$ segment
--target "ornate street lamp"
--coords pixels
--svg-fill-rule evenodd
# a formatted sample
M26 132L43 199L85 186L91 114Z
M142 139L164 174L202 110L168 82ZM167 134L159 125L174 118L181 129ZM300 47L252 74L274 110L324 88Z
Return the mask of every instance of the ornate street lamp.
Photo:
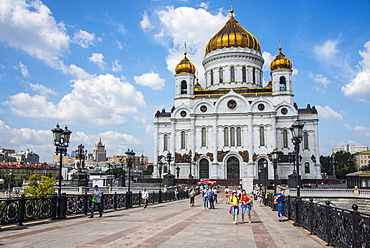
M189 179L193 179L192 173L191 172L192 158L192 152L190 148L188 156L189 166Z
M301 180L299 172L300 163L299 158L299 144L301 143L303 136L303 130L304 124L300 122L297 119L291 127L292 137L293 135L292 141L294 145L295 161L297 175L297 189L296 208L295 213L296 211L296 222L293 224L296 226L301 226L300 221L299 209L300 207L300 201L301 197L300 196Z
M141 166L140 170L144 170L145 168L144 169L145 164L144 157L143 153L142 153L140 161L140 166Z
M168 163L168 174L171 174L171 165L170 165L173 160L172 154L169 152L168 151L166 158L165 158Z
M178 183L180 171L180 167L178 165L176 168L176 172L177 176L176 184L178 187Z
M160 159L160 161L158 161L158 169L160 182L159 187L159 202L160 204L162 202L161 198L162 200L162 193L161 189L162 181L162 173L163 163Z
M130 189L131 173L132 165L134 160L135 152L134 153L132 149L130 152L129 148L127 152L126 151L126 156L127 164L129 172L128 184L128 188L127 197L128 197L126 203L127 203L127 207L131 207L131 187Z
M276 194L276 189L277 179L277 175L276 170L277 172L277 166L279 157L279 153L276 147L271 154L273 162L274 176L274 197ZM273 208L274 212L276 210L276 206L274 203Z
M77 162L77 167L78 171L75 173L74 174L72 179L71 186L77 186L75 187L83 186L87 187L88 185L87 173L82 171L82 169L84 169L86 154L87 156L87 150L84 150L85 147L81 144L80 144L75 152L76 152L75 159L79 160L79 162Z
M61 183L62 179L62 169L63 155L67 156L67 148L69 147L70 137L72 132L70 130L69 131L67 126L65 126L65 129L61 129L58 123L55 128L51 130L53 133L53 137L54 145L56 148L56 155L60 154L59 169L59 177L58 198L58 214L57 218L59 219L61 218L65 218L64 211L62 211L62 204L61 195L62 187Z
M268 169L268 163L266 159L263 163L263 167L264 181L264 193L263 197L265 200L265 195L267 192L267 185Z
M53 133L54 146L56 147L56 155L60 154L59 171L59 183L58 194L61 195L61 190L62 170L62 165L63 155L67 156L67 148L69 147L70 137L72 132L70 130L69 131L67 125L64 130L59 127L58 123L55 128L51 130Z
M8 190L8 198L11 198L12 188L12 179L13 173L11 169L9 172Z

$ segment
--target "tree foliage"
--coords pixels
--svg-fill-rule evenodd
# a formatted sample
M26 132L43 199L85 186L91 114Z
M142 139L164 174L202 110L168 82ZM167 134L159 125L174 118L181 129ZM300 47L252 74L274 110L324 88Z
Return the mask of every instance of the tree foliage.
M112 168L114 169L110 169L105 172L105 173L109 175L113 175L116 177L114 178L119 178L122 174L125 178L125 171L121 168Z
M333 170L335 170L335 172L336 178L341 179L345 179L347 174L356 171L354 164L353 158L353 154L352 154L348 152L340 151L331 156L320 156L320 162L322 166L322 171L323 173L327 173L327 175L334 175Z
M150 165L148 166L147 167L143 172L143 175L152 175L153 171L153 165Z
M35 175L30 176L29 187L24 190L25 195L30 195L36 197L42 197L44 196L53 194L56 190L52 187L55 186L57 181L56 178L52 177L42 176L41 177L37 174L33 174Z

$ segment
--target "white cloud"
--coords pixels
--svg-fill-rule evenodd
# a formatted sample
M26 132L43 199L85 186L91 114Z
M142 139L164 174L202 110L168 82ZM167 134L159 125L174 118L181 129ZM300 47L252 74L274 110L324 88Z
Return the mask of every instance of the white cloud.
M120 65L118 60L114 60L116 61L112 62L112 71L117 72L123 71L122 70L122 65Z
M362 101L370 103L370 40L364 44L365 50L359 52L362 58L362 59L359 63L360 70L352 81L346 85L341 89L345 96L355 99L358 101Z
M143 15L143 17L139 24L142 30L145 32L151 31L155 27L150 21L146 11L145 11Z
M273 59L275 58L271 53L264 51L263 53L262 51L262 56L264 60L263 71L268 71L269 73L270 69L270 65Z
M32 90L40 92L41 95L45 96L50 94L54 95L58 94L56 92L51 89L47 88L44 86L39 84L35 84L29 83L29 86Z
M329 107L330 106L325 106L323 107L319 105L315 105L315 107L317 110L320 118L326 119L337 120L343 121L343 116Z
M25 78L29 78L30 76L28 69L22 62L21 63L20 61L18 66L20 70L23 77Z
M153 71L148 73L143 74L140 76L134 76L134 79L136 83L137 84L150 87L151 89L156 90L162 89L165 84L165 80L161 78L160 78L159 74L155 73Z
M83 48L87 48L89 45L93 45L94 44L93 42L95 39L95 34L91 33L88 32L83 30L79 30L79 31L75 33L73 38L72 41L73 42L79 45Z
M99 53L93 53L89 59L90 62L92 62L97 65L100 69L104 70L106 63L104 62L104 58L103 54Z
M54 64L57 57L67 50L70 42L70 40L65 31L65 27L63 23L57 23L52 15L50 9L39 0L32 1L18 0L2 0L0 4L0 29L1 31L0 40L4 42L11 47L24 51L31 56L39 59L50 65Z
M144 98L141 92L136 91L132 85L119 79L107 73L106 75L92 76L90 78L74 80L72 85L73 90L62 98L59 103L55 104L48 102L46 96L40 95L32 96L26 93L21 93L11 96L9 101L3 103L9 106L13 114L24 117L41 118L48 118L58 120L62 119L70 123L91 123L91 125L102 125L121 124L125 122L124 114L133 114L137 112L137 108L145 106Z
M198 6L207 10L209 8L210 4L210 2L201 2Z
M325 44L315 46L314 48L314 52L318 60L322 61L323 60L326 62L331 63L335 60L337 55L339 53L339 49L338 51L337 46L339 42L338 38L337 40L329 40L324 43Z
M345 127L349 130L355 131L358 136L361 137L370 137L370 127L360 126L355 126L353 127L347 124L345 124Z
M317 91L321 92L319 93L323 93L325 92L324 89L326 89L328 84L332 83L331 82L327 77L322 74L318 74L314 75L310 72L309 73L309 78L313 79L316 84L313 88Z
M172 47L169 50L169 54L166 59L167 65L167 69L172 73L174 73L174 69L183 57L184 45L185 41L187 45L188 58L195 66L201 76L203 73L203 68L202 63L204 56L204 49L207 41L225 24L228 19L228 17L219 12L215 15L214 15L202 8L196 9L189 7L178 7L180 8L167 7L166 9L158 12L158 16L161 24L157 25L159 32L154 36L158 41Z

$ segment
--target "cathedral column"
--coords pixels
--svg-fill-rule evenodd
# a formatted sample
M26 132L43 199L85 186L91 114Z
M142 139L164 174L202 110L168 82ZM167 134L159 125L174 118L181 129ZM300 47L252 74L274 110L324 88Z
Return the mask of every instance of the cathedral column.
M218 118L217 114L214 114L213 117L213 140L212 145L213 161L210 163L215 167L214 170L214 176L216 176L216 178L220 176L219 173L219 167L217 161L218 140L217 123L218 122L217 118Z
M155 150L154 157L153 174L153 178L159 178L158 167L158 156L159 150L158 146L159 132L159 127L158 120L156 120L156 130L154 144L154 152Z
M195 125L195 118L194 116L190 116L191 120L190 121L190 143L192 148L192 152L193 156L194 156L197 150L196 146L196 142ZM193 163L192 166L192 173L190 173L194 176L195 176L199 173L196 173L196 160L194 165ZM192 162L194 162L193 160Z
M247 172L249 177L256 178L256 170L257 172L256 166L253 160L254 150L253 141L254 139L253 134L254 136L253 125L253 117L252 112L247 118L248 132L245 133L247 133L248 141L247 140L248 144L247 146L249 153L249 159L248 168Z
M176 146L176 132L175 134L176 126L176 120L173 118L171 118L171 138L170 147L170 151L173 157L174 158L175 158ZM175 174L175 161L173 160L171 164L171 173L174 174Z

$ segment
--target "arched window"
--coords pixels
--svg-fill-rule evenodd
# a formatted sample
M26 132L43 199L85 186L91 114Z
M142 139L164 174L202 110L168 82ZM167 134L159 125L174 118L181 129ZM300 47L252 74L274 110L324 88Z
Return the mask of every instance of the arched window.
M219 68L219 82L222 83L223 83L223 68Z
M186 136L185 131L182 131L181 134L181 149L185 149L186 145L186 140L185 142Z
M256 82L256 77L255 72L256 74L256 70L257 69L253 68L253 74L252 75L253 81L252 81L254 85Z
M235 70L234 66L231 66L230 71L230 78L231 82L235 82Z
M238 126L236 130L237 138L237 146L241 146L241 128L239 127Z
M168 151L168 140L169 138L167 134L165 134L164 137L164 145L163 149L164 151Z
M265 146L265 137L264 128L262 125L259 129L260 141L260 146Z
M286 91L286 78L283 76L280 77L280 82L279 87L280 85L280 91Z
M308 173L306 174L310 173L310 163L309 162L305 162L305 173Z
M283 148L288 148L288 133L286 129L284 129L283 132Z
M224 146L229 146L229 131L228 127L225 127L224 130Z
M242 82L246 82L246 68L244 65L242 68Z
M187 94L187 83L184 79L181 83L181 94Z
M210 73L211 79L211 85L215 84L214 83L214 74L212 69Z
M206 129L204 126L201 130L201 147L206 147Z
M232 127L230 129L230 146L235 146L235 129L236 128Z
M305 132L303 134L303 148L304 150L309 149L309 145L308 134L309 133Z

